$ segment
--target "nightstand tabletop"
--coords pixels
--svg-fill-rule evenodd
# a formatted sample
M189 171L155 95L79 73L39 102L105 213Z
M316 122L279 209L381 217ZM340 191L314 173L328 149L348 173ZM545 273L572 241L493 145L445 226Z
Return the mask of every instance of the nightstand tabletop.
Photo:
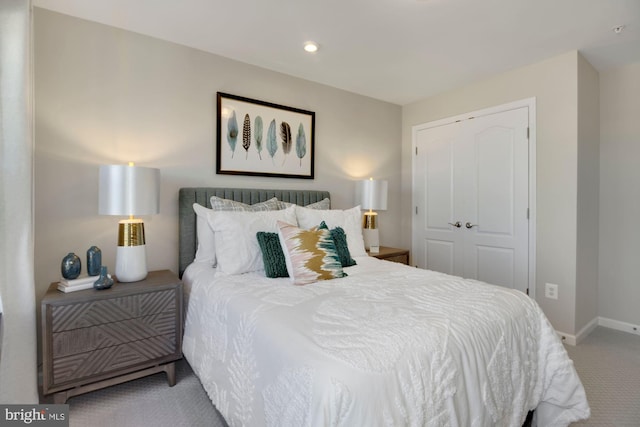
M392 247L380 246L379 252L374 253L367 251L368 255L379 259L402 263L408 265L409 263L409 250L405 249L397 248Z
M157 289L163 286L169 287L173 286L177 283L181 283L180 279L173 273L169 270L150 271L146 278L140 281L127 283L115 281L114 285L110 288L101 290L89 289L65 293L57 289L58 282L51 283L43 299L50 304L55 304L59 302L67 304L74 301L107 299L111 298L144 292L152 288Z

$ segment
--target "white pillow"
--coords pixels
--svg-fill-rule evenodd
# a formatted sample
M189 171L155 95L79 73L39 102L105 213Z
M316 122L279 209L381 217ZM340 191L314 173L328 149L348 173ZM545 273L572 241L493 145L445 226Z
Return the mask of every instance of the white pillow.
M326 210L330 209L330 198L326 198L322 200L305 206L304 207L311 209L315 209ZM282 208L286 208L295 205L295 203L285 202L280 201Z
M214 237L213 231L208 223L208 217L209 213L214 211L194 202L193 209L197 216L196 225L196 232L198 244L194 262L205 262L209 263L214 267L216 263L216 257Z
M324 220L329 230L338 227L342 227L346 235L348 248L351 256L366 256L362 231L361 220L362 214L359 206L346 210L322 210L310 209L303 207L295 206L296 212L296 216L299 227L309 229L317 226Z
M263 259L256 235L260 231L278 233L277 221L282 221L296 225L295 206L283 210L250 212L245 211L235 212L214 212L209 215L209 224L214 233L218 271L230 274L240 274L264 269Z
M276 210L281 209L280 203L275 197L266 201L250 205L227 199L211 196L210 201L212 208L209 209L197 203L193 203L193 208L197 216L196 225L196 232L198 245L194 261L211 263L212 266L216 266L216 256L214 234L208 223L209 214L215 211L259 211Z

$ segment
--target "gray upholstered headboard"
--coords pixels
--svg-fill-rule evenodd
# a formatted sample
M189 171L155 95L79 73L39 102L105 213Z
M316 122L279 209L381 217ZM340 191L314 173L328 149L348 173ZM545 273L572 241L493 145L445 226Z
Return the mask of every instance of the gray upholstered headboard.
M326 198L330 198L330 193L326 191L306 190L281 190L259 189L222 188L193 187L189 188L180 188L179 193L179 272L180 278L188 265L194 260L197 247L196 232L196 217L192 205L196 202L210 209L210 197L215 196L248 204L252 204L268 200L275 197L282 201L293 203L303 206L320 201Z

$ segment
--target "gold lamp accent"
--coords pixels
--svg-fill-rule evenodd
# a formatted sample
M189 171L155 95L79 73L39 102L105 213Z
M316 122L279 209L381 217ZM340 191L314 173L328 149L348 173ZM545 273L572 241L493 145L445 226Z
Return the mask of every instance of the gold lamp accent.
M362 209L369 209L363 216L363 236L366 249L373 253L379 252L379 240L378 223L377 219L378 215L374 210L387 210L387 202L388 182L385 180L376 180L370 178L366 180L359 181L358 190L360 205Z
M99 203L99 213L106 215L128 216L130 218L120 220L118 227L118 241L115 273L119 282L132 282L142 280L147 276L147 266L144 221L133 217L137 215L150 215L159 213L159 191L160 173L159 169L142 167L138 167L131 163L127 165L106 165L100 166Z
M127 220L123 220L119 222L118 237L118 246L135 246L144 245L145 243L144 222L140 219L131 219Z

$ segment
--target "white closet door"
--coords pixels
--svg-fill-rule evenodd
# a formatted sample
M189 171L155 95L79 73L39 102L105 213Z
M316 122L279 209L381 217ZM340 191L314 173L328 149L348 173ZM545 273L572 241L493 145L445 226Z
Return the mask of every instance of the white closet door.
M414 201L417 211L414 223L414 252L416 264L421 267L517 289L525 292L528 287L528 140L527 136L528 108L517 109L462 121L443 126L418 130L415 135L417 151L414 166Z
M460 201L464 198L457 197L456 172L462 169L455 166L460 156L456 151L460 149L459 141L461 137L462 126L458 122L449 125L419 130L416 134L417 154L414 165L413 187L414 197L418 199L413 226L413 256L417 266L458 276L463 276L463 266L462 259L464 255L463 236L453 224L461 215Z

